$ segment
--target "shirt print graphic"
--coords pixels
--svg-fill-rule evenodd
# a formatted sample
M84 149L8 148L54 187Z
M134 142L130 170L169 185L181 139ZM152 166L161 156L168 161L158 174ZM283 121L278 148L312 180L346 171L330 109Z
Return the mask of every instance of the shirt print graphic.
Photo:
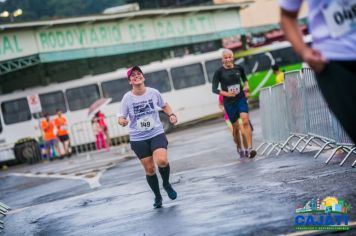
M139 102L135 103L132 103L134 115L137 118L135 119L139 119L144 116L150 115L155 113L155 111L154 104L152 99L148 99L150 100L146 100Z

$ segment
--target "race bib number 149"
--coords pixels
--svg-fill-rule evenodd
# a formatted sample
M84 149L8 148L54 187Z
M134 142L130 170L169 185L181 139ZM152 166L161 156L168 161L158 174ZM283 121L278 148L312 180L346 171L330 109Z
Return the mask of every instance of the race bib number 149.
M150 117L144 117L137 120L137 129L140 131L147 131L152 129L153 127L154 129L154 124L155 124L154 120Z

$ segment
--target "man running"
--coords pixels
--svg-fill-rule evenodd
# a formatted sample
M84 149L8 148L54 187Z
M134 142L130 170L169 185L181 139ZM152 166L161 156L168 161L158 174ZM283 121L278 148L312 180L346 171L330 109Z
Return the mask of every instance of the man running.
M121 102L121 108L118 117L118 123L122 126L128 125L127 116L130 120L129 132L130 140L130 144L132 149L138 157L145 171L147 181L155 196L153 207L158 208L162 206L162 197L160 191L158 179L155 170L155 163L157 166L163 181L163 186L169 198L173 200L177 198L177 193L172 187L169 181L170 171L170 166L167 157L167 150L168 142L164 132L162 124L159 117L159 110L162 109L169 117L171 123L176 125L177 119L169 104L165 102L158 90L149 87L145 87L144 81L145 81L142 71L137 65L128 69L127 74L129 81L133 89L125 94Z
M247 98L246 100L245 94L249 89L248 82L243 68L234 64L233 52L228 49L224 49L222 53L222 64L224 65L215 72L212 83L212 92L223 96L223 102L225 110L233 126L233 134L235 143L238 143L239 130L241 130L245 148L248 147L244 152L245 157L253 158L257 154L255 150L252 149L252 132L249 120ZM241 79L243 82L243 91L241 91ZM239 124L238 120L240 117L243 124ZM217 89L220 83L221 90ZM240 155L241 150L237 149Z

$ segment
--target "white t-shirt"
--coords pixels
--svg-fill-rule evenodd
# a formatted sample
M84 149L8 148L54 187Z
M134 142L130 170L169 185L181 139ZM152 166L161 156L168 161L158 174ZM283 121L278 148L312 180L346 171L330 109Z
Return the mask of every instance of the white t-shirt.
M135 95L130 91L125 94L121 102L120 110L117 116L126 118L129 117L130 123L129 127L130 129L130 141L139 141L149 139L159 134L164 133L163 127L159 117L159 110L163 108L166 104L164 100L159 91L153 88L147 87L144 94L139 96Z
M313 47L321 51L323 56L330 60L339 60L343 61L348 60L356 60L356 12L351 10L356 8L356 0L307 0L308 2L309 14L308 15L310 32L311 32L313 39ZM281 8L288 11L295 12L300 8L303 0L279 0ZM345 18L345 12L352 15L353 19L349 17Z

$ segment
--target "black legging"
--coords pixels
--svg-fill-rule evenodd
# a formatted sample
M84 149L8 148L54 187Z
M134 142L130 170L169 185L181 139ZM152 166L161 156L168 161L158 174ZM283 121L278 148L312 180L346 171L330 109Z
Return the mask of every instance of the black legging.
M317 78L318 84L321 90L324 97L330 108L342 125L347 133L354 143L356 143L356 61L332 61L327 64L325 68L321 73L317 74Z

